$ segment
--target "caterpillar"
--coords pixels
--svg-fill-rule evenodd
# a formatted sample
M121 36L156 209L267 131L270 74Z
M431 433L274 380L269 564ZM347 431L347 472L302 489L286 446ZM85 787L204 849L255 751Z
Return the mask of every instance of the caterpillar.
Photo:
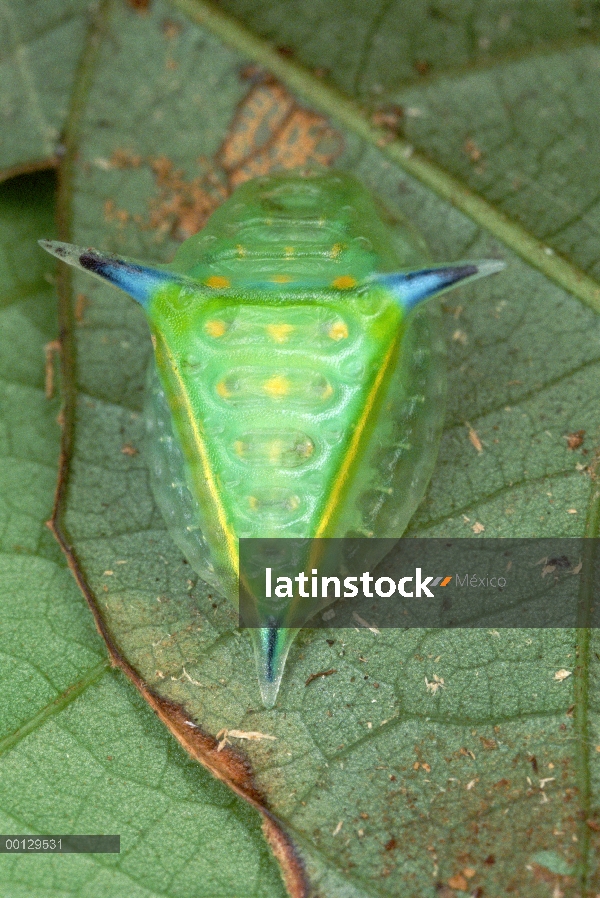
M369 192L351 175L334 172L307 176L286 173L247 181L212 215L204 229L184 242L170 264L152 265L55 241L39 241L43 248L64 261L124 290L145 309L155 353L146 390L147 454L154 494L172 537L200 577L237 602L240 537L400 537L423 496L435 464L444 415L445 374L443 345L431 307L413 311L423 300L505 267L498 259L432 266L423 240L406 220L392 226ZM284 615L263 621L252 633L263 705L271 708L275 703L288 651L297 630L287 627Z

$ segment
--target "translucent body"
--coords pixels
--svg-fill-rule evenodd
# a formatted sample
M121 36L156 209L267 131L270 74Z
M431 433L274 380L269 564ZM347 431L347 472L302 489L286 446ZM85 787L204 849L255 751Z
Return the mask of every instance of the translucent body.
M200 576L235 600L237 588L236 545L237 537L401 536L423 495L435 464L444 411L444 352L434 311L424 308L405 319L394 297L377 285L363 286L370 273L422 267L428 260L421 240L406 223L394 227L385 224L368 194L353 179L335 175L303 181L297 178L264 179L244 186L214 216L206 229L182 245L170 269L215 285L213 298L198 305L177 290L165 290L153 301L158 377L151 375L147 401L148 453L154 491L173 537ZM293 636L280 621L272 650L279 676L263 671L263 680L278 679ZM259 663L273 634L256 632ZM356 283L357 288L330 288L335 283Z
M153 265L55 241L39 242L60 259L122 289L143 306L150 325L156 358L147 389L148 454L154 491L173 538L202 578L237 602L240 537L297 537L301 546L293 560L307 569L314 538L354 536L401 537L424 492L435 463L443 419L444 379L443 351L435 314L427 307L408 313L418 303L455 286L502 270L503 263L494 259L429 266L424 244L406 222L387 223L367 191L351 177L334 173L316 176L288 175L257 179L242 186L212 217L205 229L182 244L171 265ZM275 701L288 650L296 630L309 617L292 614L298 595L277 605L267 599L261 577L265 558L253 543L249 571L239 575L253 610L255 652L263 701L269 708ZM277 544L286 552L296 553L295 542ZM375 541L367 563L380 560Z

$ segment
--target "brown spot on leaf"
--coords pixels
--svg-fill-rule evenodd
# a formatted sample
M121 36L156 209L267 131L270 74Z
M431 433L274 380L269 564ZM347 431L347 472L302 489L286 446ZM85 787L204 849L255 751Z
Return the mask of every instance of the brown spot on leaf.
M130 219L130 213L126 210L122 209L118 209L113 199L109 199L105 201L103 208L105 221L108 223L117 222L122 228Z
M237 186L249 179L275 171L301 168L306 165L329 166L343 149L342 135L333 129L324 117L301 106L284 87L255 67L245 67L241 76L247 79L259 78L237 108L227 135L216 155L215 161L201 157L197 160L198 174L190 178L165 155L144 159L133 151L120 149L113 151L109 165L114 168L138 168L141 164L150 165L159 193L151 200L149 217L134 216L137 227L154 231L158 238L169 235L177 239L184 239L201 230L209 216L232 192ZM123 225L131 219L128 212L117 209L113 200L108 200L104 207L105 220Z
M61 344L59 340L52 340L44 345L45 361L45 395L46 399L51 399L54 394L54 372L55 356L61 352Z
M462 873L458 873L448 879L448 884L452 889L460 891L466 891L468 887L468 883L466 878Z
M82 324L83 322L85 310L89 302L87 296L83 293L77 293L74 309L74 315L75 319L78 324Z
M469 138L465 142L463 149L464 151L469 157L472 162L478 162L482 156L482 152L473 140Z
M162 22L161 29L163 34L168 40L172 40L179 36L182 30L183 26L179 23L167 18Z
M234 188L247 180L276 170L297 168L311 163L325 166L330 165L342 150L342 136L330 126L324 117L298 105L292 95L279 83L271 81L255 85L239 106L226 139L218 155L220 163L228 174L230 187Z
M394 132L398 132L400 130L404 116L404 108L396 103L389 106L383 107L375 111L370 119L375 126L386 128Z
M142 163L142 156L129 149L121 148L117 148L112 152L109 162L111 167L116 169L139 168Z
M570 433L564 436L567 442L567 448L572 451L580 448L583 443L586 431L584 430L578 430L578 431Z

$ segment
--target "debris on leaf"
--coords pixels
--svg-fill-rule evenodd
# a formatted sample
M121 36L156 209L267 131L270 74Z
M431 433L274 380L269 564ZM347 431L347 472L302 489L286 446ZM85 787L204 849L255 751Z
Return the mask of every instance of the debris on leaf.
M433 675L433 680L429 681L427 677L425 677L426 688L429 693L433 695L437 694L440 689L445 688L445 684L444 679L440 677L436 674Z
M483 452L483 446L479 437L477 433L471 425L466 421L466 425L468 429L468 436L471 443L474 447L478 453Z
M327 670L311 674L305 681L305 686L308 686L314 679L324 678L337 673L337 669L332 668Z
M269 734L265 734L257 731L243 731L235 729L230 729L224 728L217 733L216 737L219 741L217 751L221 751L227 744L230 744L230 738L254 741L266 740L276 741L277 737Z
M124 455L133 457L139 454L139 450L129 443L125 443L121 448L121 451Z
M561 682L571 676L572 672L565 669L559 669L554 675L554 680Z

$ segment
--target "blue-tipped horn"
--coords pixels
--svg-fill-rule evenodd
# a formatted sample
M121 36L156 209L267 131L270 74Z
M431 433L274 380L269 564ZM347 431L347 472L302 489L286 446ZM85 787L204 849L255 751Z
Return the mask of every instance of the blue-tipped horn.
M500 271L505 268L505 263L500 260L483 260L476 262L464 262L441 266L432 266L421 270L399 273L375 275L371 280L384 286L392 292L401 306L407 311L411 309L421 301L449 290L461 283L465 283Z
M86 249L58 241L40 240L39 245L53 255L74 267L92 274L123 290L144 307L147 307L157 288L167 283L193 284L187 279L169 272L149 267L133 261L121 259L110 254L102 253L91 248Z

